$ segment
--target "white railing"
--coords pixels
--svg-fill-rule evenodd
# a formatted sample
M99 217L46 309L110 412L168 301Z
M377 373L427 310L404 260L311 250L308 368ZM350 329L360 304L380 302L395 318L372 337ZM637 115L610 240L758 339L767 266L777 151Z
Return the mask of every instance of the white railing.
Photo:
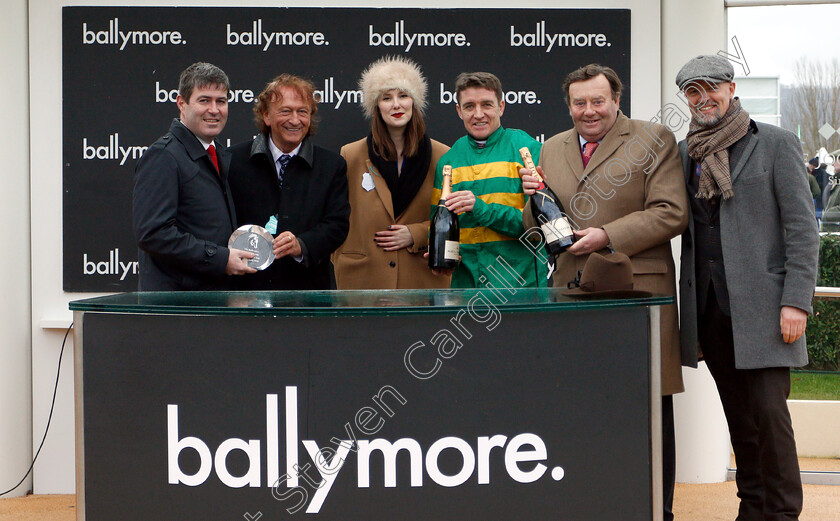
M815 297L840 298L840 288L834 287L824 287L818 286L815 290Z

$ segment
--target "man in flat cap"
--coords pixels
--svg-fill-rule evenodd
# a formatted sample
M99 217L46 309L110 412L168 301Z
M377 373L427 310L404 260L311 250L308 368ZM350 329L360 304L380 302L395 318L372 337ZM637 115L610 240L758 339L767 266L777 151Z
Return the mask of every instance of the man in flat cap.
M790 391L790 368L808 364L804 332L808 314L812 312L819 243L813 204L806 177L802 175L801 148L794 134L777 127L753 121L735 96L734 69L729 61L719 56L699 56L689 61L679 72L675 81L691 105L692 118L687 138L679 144L690 203L691 219L683 236L680 289L682 349L700 350L716 383L727 420L737 465L736 481L741 501L737 521L798 520L803 498L793 431L786 401Z

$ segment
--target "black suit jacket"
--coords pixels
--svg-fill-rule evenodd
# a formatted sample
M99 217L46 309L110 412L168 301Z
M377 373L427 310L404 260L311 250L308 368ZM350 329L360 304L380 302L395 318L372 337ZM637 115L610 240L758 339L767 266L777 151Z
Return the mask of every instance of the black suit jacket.
M691 224L691 233L684 233L682 237L684 251L688 251L691 245L686 242L694 240L697 307L697 313L701 314L705 312L710 284L714 286L716 299L720 308L726 316L730 315L729 292L727 285L720 232L720 200L713 204L706 200L700 200L696 198L699 182L696 173L697 162L688 155L688 146L685 140L678 144L682 162L691 209L690 214L693 220ZM756 124L751 121L748 133L728 149L730 166L738 164L753 134L757 132Z
M266 134L260 134L254 140L241 143L231 147L230 183L239 223L265 226L271 216L276 214L278 221L277 232L290 231L298 238L304 251L303 263L287 257L276 260L268 269L255 274L236 278L236 289L257 290L329 289L333 276L329 257L344 241L348 233L350 210L345 160L338 154L312 144L310 138L304 139L298 154L294 156L285 171L282 191L278 186L276 170Z
M236 227L235 212L227 180L230 156L216 144L217 154L221 175L216 170L203 146L188 128L176 119L172 123L168 132L148 148L136 166L133 199L133 226L139 249L139 291L191 290L219 290L230 289L230 277L225 274L229 253L227 246L228 239Z

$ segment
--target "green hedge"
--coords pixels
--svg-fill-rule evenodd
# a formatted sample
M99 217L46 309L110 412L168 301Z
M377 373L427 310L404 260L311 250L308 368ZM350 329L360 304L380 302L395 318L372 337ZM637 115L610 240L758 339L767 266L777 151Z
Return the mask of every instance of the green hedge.
M809 318L806 332L809 357L809 365L805 368L815 370L840 371L840 298L819 298L814 301L814 316ZM821 236L818 286L840 287L840 235L831 235Z

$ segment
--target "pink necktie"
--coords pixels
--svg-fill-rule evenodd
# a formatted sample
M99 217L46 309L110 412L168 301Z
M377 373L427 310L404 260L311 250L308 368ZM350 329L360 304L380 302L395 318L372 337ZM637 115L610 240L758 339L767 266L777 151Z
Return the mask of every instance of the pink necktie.
M582 155L582 160L584 168L586 168L595 150L598 146L598 142L588 142L584 144L584 149Z
M220 171L219 168L216 150L213 144L211 143L208 148L207 151L208 154L218 173Z

